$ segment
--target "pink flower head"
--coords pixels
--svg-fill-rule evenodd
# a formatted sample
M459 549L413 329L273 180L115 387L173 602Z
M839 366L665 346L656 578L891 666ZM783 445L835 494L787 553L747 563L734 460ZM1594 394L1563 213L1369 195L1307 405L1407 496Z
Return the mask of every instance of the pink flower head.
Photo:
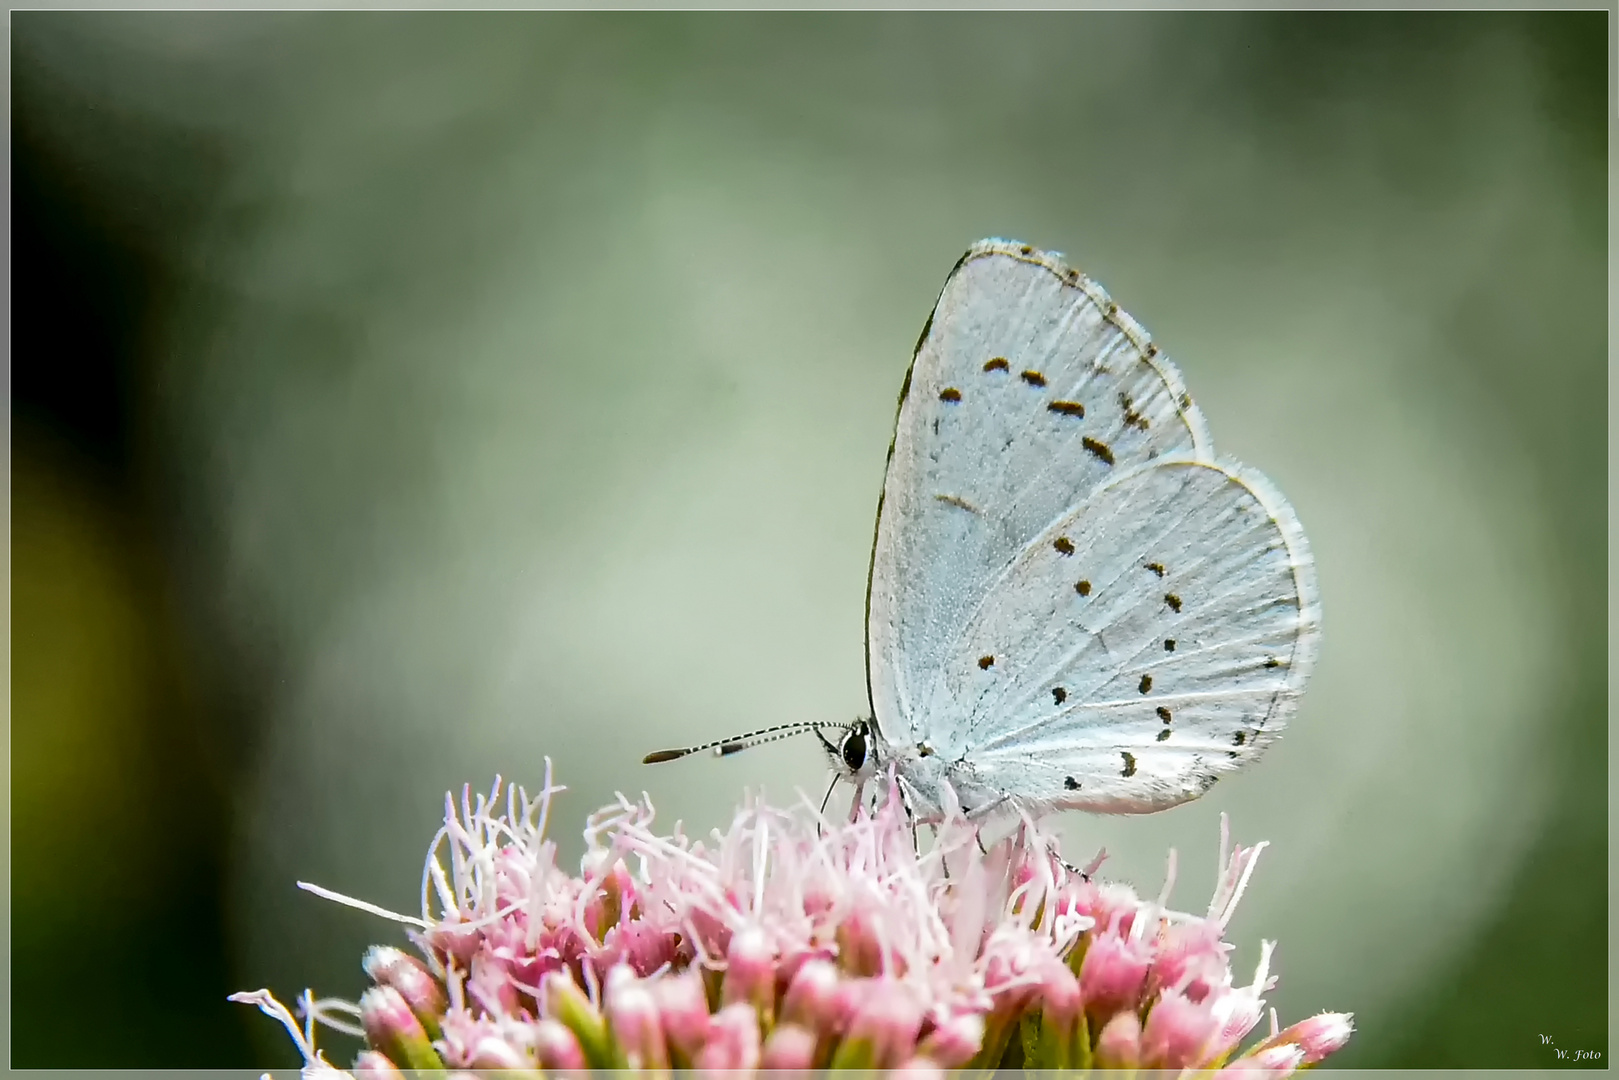
M546 784L535 797L516 786L451 799L424 868L422 916L400 915L311 886L309 890L406 924L422 959L383 945L368 952L364 967L374 984L357 1005L303 996L303 1026L266 991L239 996L285 1023L313 1075L343 1076L314 1047L317 1023L365 1037L354 1074L393 1080L390 1069L600 1069L742 1071L761 1069L882 1068L926 1076L967 1067L1087 1068L1108 1066L1285 1073L1315 1063L1343 1045L1352 1029L1346 1014L1324 1013L1235 1053L1261 1015L1273 945L1265 942L1252 984L1234 986L1223 933L1263 846L1231 849L1222 820L1221 882L1206 916L1173 912L1122 884L1100 882L1069 870L1033 820L989 848L960 815L946 819L921 851L890 776L885 797L834 823L807 805L785 810L750 800L706 842L654 830L651 803L623 799L591 816L579 873L562 870L545 829L552 797L548 762Z

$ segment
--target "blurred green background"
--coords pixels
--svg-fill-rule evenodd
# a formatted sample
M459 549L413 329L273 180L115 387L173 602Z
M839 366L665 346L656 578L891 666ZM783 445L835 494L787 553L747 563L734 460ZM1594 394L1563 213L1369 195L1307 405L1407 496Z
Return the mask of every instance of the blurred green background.
M1296 725L1265 762L1191 805L1144 819L1065 818L1068 853L1114 852L1108 871L1155 895L1169 846L1181 852L1177 906L1200 911L1212 887L1220 811L1242 841L1272 840L1234 927L1239 976L1273 937L1283 1022L1323 1009L1354 1010L1360 1030L1339 1065L1555 1066L1551 1047L1606 1051L1606 41L1603 14L13 14L12 1038L15 1066L292 1064L280 1029L223 996L240 987L357 995L360 949L396 930L293 889L302 878L408 912L446 789L502 775L535 786L549 754L569 787L556 831L575 854L583 816L617 790L650 790L667 823L720 824L748 785L820 793L825 765L806 741L644 770L645 750L780 722L851 719L865 709L861 617L868 547L895 396L922 321L955 257L974 239L1001 234L1059 250L1106 285L1180 364L1223 451L1265 469L1300 511L1319 561L1326 617L1323 659Z

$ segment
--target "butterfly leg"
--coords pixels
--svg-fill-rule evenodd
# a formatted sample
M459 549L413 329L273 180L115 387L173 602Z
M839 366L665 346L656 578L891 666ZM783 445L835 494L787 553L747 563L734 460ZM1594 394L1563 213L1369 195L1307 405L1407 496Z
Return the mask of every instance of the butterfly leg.
M913 854L920 860L921 854L917 822L903 785L900 788L901 804L906 816L910 831L913 844Z
M1067 872L1079 876L1085 883L1089 883L1091 879L1088 872L1075 866L1058 856L1057 860L1064 868Z
M994 800L977 808L963 810L963 816L968 823L980 823L995 811L1010 801L1011 795L1004 795Z
M1105 849L1100 850L1090 863L1083 868L1077 867L1069 863L1056 852L1055 847L1051 847L1051 855L1070 873L1078 875L1084 882L1089 883L1107 857Z
M818 812L817 833L818 838L824 835L824 815L833 793L837 788L840 778L835 774L823 798Z
M963 818L970 825L974 826L974 839L981 853L988 855L987 849L984 844L979 826L995 811L1007 803L1010 798L1009 794L1003 796L976 808L963 808Z

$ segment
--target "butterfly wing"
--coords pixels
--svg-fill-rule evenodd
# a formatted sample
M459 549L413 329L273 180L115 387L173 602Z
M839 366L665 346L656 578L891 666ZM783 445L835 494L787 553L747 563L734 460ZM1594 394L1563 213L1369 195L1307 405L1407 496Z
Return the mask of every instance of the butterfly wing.
M1032 804L1122 812L1149 812L1198 796L1217 778L1257 757L1292 716L1314 663L1319 640L1320 606L1313 566L1301 526L1290 506L1261 475L1245 467L1186 459L1160 459L1118 475L1036 537L991 586L968 619L927 704L931 714L962 717L963 735L940 753L960 758L969 786L1018 794Z
M1206 427L1175 369L1100 287L1050 254L1013 242L990 239L972 247L950 274L920 339L903 388L879 512L868 587L867 684L879 732L887 742L909 745L936 722L921 712L979 600L1025 547L1060 515L1133 466L1170 455L1212 458Z

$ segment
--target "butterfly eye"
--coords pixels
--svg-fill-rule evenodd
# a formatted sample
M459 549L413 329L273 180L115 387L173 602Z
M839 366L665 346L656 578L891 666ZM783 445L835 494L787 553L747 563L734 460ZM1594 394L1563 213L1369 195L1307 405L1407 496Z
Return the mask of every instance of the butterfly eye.
M842 741L840 752L845 765L853 772L859 773L866 763L867 749L864 725L862 724L850 729Z

